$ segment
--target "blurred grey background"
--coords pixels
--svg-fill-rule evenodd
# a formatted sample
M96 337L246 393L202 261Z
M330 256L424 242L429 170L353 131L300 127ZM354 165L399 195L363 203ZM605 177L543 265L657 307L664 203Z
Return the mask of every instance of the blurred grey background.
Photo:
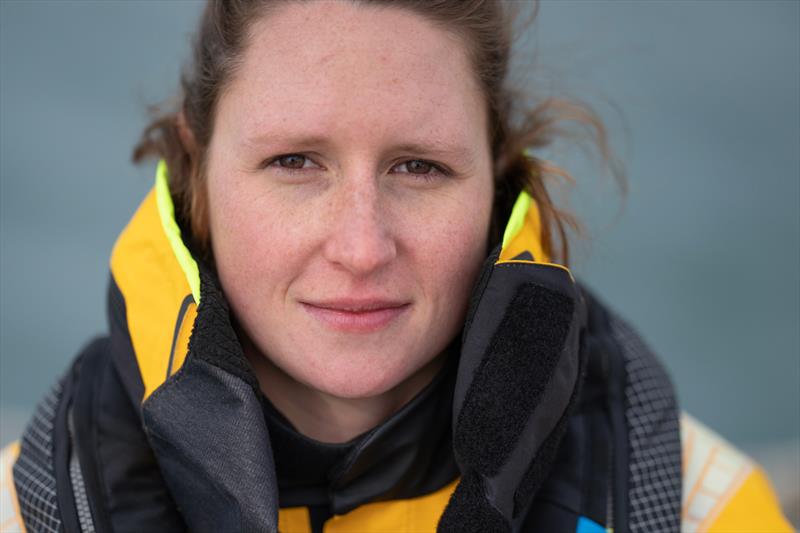
M570 204L588 226L591 239L575 245L575 271L611 305L638 328L667 365L679 391L682 407L765 464L790 508L799 498L800 440L800 1L607 1L543 1L534 30L524 41L526 75L543 94L569 93L595 105L609 126L613 142L628 169L630 192L624 204L597 162L565 146L549 155L574 173L578 183ZM103 332L109 249L151 184L153 165L135 169L129 162L130 151L147 120L146 108L175 94L179 72L201 4L187 1L1 1L0 9L0 445L16 437L35 403L90 337ZM788 511L797 523L797 507Z

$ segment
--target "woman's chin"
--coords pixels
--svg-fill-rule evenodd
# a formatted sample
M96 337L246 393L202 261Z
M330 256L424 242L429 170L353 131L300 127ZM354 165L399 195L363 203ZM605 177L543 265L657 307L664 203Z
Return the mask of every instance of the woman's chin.
M381 396L403 384L413 375L413 369L391 368L383 367L377 364L355 366L347 365L335 365L318 367L320 371L312 373L304 372L294 378L315 390L336 398L356 400Z

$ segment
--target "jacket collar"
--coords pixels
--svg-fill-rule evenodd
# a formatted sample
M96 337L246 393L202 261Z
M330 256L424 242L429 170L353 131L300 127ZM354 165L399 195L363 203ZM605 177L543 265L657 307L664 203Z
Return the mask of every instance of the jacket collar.
M111 257L112 280L124 300L124 318L141 386L129 386L129 392L142 406L144 425L166 480L191 529L240 530L261 529L277 520L277 481L258 385L232 328L228 306L213 273L193 258L181 236L169 190L165 164L160 162L155 184L118 240ZM514 266L539 265L556 277L573 279L567 268L550 263L542 247L540 218L537 205L530 196L522 192L514 207L500 249L487 260L484 279L499 265ZM339 477L343 490L333 506L341 513L374 496L407 497L404 488L430 484L430 480L414 484L398 479L393 486L376 488L369 474L369 465L386 460L386 434L392 435L391 426L404 420L400 417L374 432ZM476 291L464 337L476 315L485 296L481 287ZM448 483L456 471L450 456L450 463L438 471L436 483ZM365 480L369 490L348 490ZM130 370L132 360L117 367ZM494 308L488 312L497 316L501 310ZM137 380L129 375L126 384Z

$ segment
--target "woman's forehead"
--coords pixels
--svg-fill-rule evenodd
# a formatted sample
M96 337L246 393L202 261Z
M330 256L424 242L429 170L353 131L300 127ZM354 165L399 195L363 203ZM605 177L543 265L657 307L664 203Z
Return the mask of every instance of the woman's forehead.
M465 53L460 38L417 13L405 8L356 2L311 1L307 2L288 2L252 23L249 34L249 43L256 52L284 56L318 63L320 67L329 60L351 52L358 54L393 56L393 52L399 54L420 54L420 59L443 54L452 62L457 59L452 55Z
M340 127L359 126L365 130L390 128L428 131L433 136L442 131L477 127L475 119L482 120L483 100L472 72L465 48L457 38L414 13L394 8L377 8L345 2L290 3L254 24L241 63L220 102L219 119L224 122L226 113L234 116L241 135L250 138L286 125L302 122L322 130Z

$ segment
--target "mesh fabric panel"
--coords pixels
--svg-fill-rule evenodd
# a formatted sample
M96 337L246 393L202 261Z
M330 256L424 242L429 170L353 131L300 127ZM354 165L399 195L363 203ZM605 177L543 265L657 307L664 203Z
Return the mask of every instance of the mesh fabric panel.
M21 513L28 531L35 532L58 533L62 524L56 496L56 481L53 462L53 427L57 408L63 388L59 381L49 392L39 404L21 439L20 454L13 468L13 476Z
M681 445L679 427L679 412L672 385L666 372L654 355L637 334L623 321L614 316L611 321L613 335L623 350L627 380L625 392L626 404L626 419L629 435L629 525L631 532L672 532L680 530L682 478L681 463Z

